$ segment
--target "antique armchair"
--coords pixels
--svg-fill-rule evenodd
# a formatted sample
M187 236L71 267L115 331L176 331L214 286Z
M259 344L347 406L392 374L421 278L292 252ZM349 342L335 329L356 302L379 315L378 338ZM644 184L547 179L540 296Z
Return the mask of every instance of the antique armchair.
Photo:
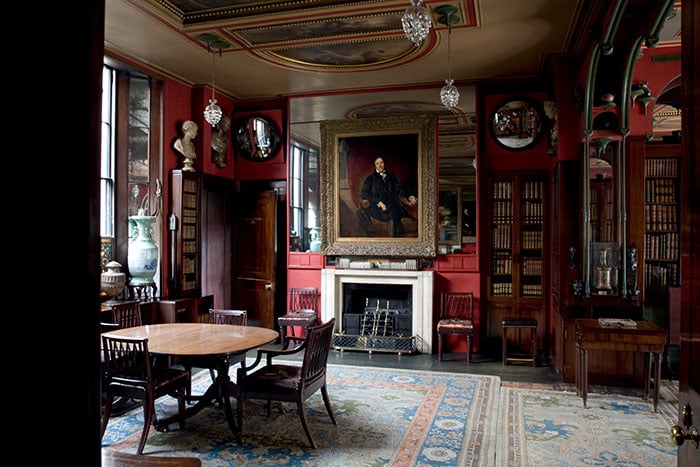
M239 368L237 378L237 415L238 441L242 442L243 400L266 400L267 417L271 414L271 401L296 403L303 428L310 445L314 448L318 447L309 429L304 403L312 395L320 390L322 395L326 410L333 424L337 425L328 395L326 383L327 361L331 346L335 322L335 318L331 318L328 322L306 329L306 337L297 348L286 350L267 349L263 348L258 349L256 359L250 366ZM301 365L290 363L273 363L273 357L294 355L303 352L303 359Z

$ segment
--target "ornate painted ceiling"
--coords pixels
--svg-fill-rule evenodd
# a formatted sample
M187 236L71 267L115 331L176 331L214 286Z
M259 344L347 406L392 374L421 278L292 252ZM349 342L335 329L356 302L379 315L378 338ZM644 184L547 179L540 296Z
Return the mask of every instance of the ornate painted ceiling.
M460 156L459 164L470 165L475 153L475 83L546 77L548 57L571 53L583 40L578 32L587 11L602 0L425 0L434 25L420 47L406 39L400 19L410 0L106 0L105 48L108 53L145 63L160 73L193 86L215 84L218 91L238 100L290 96L292 130L302 137L314 138L318 121L380 114L425 111L438 113L441 122L440 157ZM458 107L449 112L440 104L439 91L447 77L448 60L447 27L438 21L437 7L454 5L458 22L451 27L450 70L461 95ZM676 27L665 28L663 41L679 41L680 19ZM665 112L664 123L674 117Z

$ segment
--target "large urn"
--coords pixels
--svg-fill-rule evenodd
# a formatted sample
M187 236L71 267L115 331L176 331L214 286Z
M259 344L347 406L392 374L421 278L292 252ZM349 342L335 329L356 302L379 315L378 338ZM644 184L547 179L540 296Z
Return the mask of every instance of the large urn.
M112 304L114 300L123 290L126 284L126 275L121 270L122 265L116 261L111 261L105 265L107 270L101 274L101 291L108 299L107 304Z
M129 283L132 286L142 286L154 284L154 277L158 264L158 248L152 237L152 224L156 220L156 216L137 215L139 216L129 216L130 232L128 251L128 266L131 279Z

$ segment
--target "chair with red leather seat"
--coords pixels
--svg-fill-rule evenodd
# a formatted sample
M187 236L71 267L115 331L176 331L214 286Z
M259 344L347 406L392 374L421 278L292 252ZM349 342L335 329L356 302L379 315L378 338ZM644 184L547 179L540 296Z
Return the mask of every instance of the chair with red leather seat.
M473 292L442 292L440 303L440 317L437 325L438 343L438 353L439 361L443 361L443 342L448 335L456 335L465 336L467 340L467 362L471 364L472 340L474 332L473 311Z

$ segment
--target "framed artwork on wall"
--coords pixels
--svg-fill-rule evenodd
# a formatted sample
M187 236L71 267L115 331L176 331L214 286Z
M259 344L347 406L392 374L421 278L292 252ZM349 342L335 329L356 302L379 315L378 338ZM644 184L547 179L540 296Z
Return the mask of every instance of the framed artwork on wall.
M347 120L321 121L321 146L320 169L321 191L321 252L326 255L390 256L403 257L434 257L436 252L436 160L435 117L427 115L398 115Z

